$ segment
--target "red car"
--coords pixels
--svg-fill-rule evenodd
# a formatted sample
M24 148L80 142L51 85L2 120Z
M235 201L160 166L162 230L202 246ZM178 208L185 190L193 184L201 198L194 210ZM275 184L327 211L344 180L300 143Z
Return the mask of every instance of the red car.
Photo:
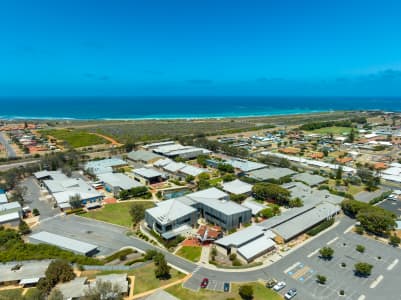
M207 287L209 282L208 278L204 278L201 283L200 286L202 288L206 288Z

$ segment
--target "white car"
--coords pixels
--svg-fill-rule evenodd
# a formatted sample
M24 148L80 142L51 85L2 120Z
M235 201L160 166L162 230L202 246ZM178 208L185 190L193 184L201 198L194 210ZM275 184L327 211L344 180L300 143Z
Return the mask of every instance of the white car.
M284 297L288 300L291 299L297 295L297 291L294 287L293 289L291 289L286 293Z
M283 289L286 285L286 283L282 281L278 282L273 288L274 291L279 291Z

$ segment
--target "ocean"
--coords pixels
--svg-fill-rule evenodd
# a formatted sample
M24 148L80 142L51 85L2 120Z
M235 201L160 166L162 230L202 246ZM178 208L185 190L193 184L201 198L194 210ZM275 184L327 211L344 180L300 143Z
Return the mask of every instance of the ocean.
M368 110L401 111L401 98L386 98L314 97L184 97L68 97L0 98L0 119L66 119L89 120L138 119L213 118L255 116L264 116L294 114L343 110Z

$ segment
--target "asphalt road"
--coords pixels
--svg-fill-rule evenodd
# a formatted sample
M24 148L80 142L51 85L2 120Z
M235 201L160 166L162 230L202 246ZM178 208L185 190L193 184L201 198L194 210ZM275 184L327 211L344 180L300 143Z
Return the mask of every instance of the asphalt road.
M14 162L0 165L0 170L1 172L6 171L10 169L16 168L18 167L25 166L31 164L37 163L40 161L38 160L29 160L31 161Z
M1 134L0 132L0 143L4 145L6 149L8 158L15 158L17 156L16 153L12 147L9 143L7 139L2 132Z
M118 250L123 247L131 246L143 251L150 249L156 249L164 253L168 262L172 265L194 275L184 286L188 288L196 290L203 278L207 277L212 284L210 288L220 290L224 282L247 282L275 278L287 282L287 287L280 292L283 294L294 286L298 291L297 299L311 300L316 299L383 299L382 295L386 295L386 300L400 299L401 287L397 282L398 275L401 271L401 250L358 235L347 230L355 221L344 216L337 226L310 241L272 265L253 270L243 270L236 272L204 268L156 247L144 241L131 236L127 236L127 230L121 227L93 220L71 215L72 216L57 216L43 221L34 231L44 230L98 245L101 255L106 255ZM367 278L356 277L353 272L353 264L358 261L371 263L374 267L372 275ZM318 258L318 249L327 245L335 249L334 259L327 262ZM328 282L325 286L321 286L316 283L316 274L322 274L328 278ZM357 243L366 246L366 253L362 255L354 250ZM337 294L341 288L346 292L346 297L341 297ZM346 262L347 268L340 268L341 262ZM389 270L396 260L400 260L393 267ZM379 283L374 284L377 278ZM382 259L378 260L379 255Z

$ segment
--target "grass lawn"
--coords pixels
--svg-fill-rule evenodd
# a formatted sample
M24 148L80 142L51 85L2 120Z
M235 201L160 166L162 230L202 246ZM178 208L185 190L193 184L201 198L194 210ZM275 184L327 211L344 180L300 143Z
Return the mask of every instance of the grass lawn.
M209 183L213 186L215 186L222 182L222 178L220 177L216 178L214 178L209 180Z
M192 246L184 246L178 250L177 255L187 259L194 262L198 262L200 258L202 250L202 247Z
M130 228L132 224L132 220L129 212L130 208L134 203L138 204L139 203L144 205L145 209L150 208L154 206L153 202L147 202L141 201L136 202L130 201L132 202L124 202L112 204L107 204L102 208L97 210L91 211L81 215L81 216L111 223Z
M0 300L7 300L16 299L14 300L22 299L22 288L15 288L17 289L4 290L0 291Z
M308 132L311 132L309 133L324 134L329 134L331 133L336 135L340 135L344 133L348 133L347 134L351 131L351 128L349 127L342 127L332 126L334 127L329 127L317 129Z
M238 290L241 285L239 284L232 284L231 291L227 293L223 292L218 292L206 290L199 290L199 292L194 292L190 290L184 288L180 285L176 285L165 290L180 299L205 300L211 299L216 300L225 300L229 298L237 300L242 300L238 293ZM261 284L256 282L254 283L248 283L253 287L254 295L253 300L260 300L264 299L275 300L281 300L282 298L280 295L269 289L268 289Z
M185 274L181 273L173 268L170 269L171 278L167 280L160 280L156 278L154 273L155 267L153 263L145 266L134 270L130 271L128 275L135 276L134 294L136 294L155 289L185 277Z
M75 148L91 146L92 145L107 144L111 142L102 137L86 132L77 130L59 129L57 130L44 130L40 132L44 135L49 135L59 140L62 140L69 144L71 147Z

